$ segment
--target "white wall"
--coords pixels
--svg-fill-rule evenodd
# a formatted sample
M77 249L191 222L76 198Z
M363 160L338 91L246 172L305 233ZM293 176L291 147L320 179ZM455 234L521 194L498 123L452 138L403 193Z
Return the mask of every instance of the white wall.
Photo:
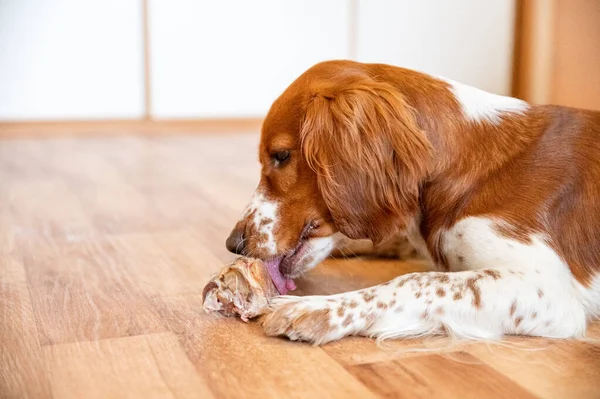
M0 120L139 118L144 114L142 24L141 2L137 0L0 0Z
M349 57L349 2L344 0L240 0L234 1L152 0L150 10L153 109L152 114L159 118L191 118L241 116L264 116L272 102L290 83L306 69L319 61Z
M515 16L515 1L508 0L359 0L358 11L358 33L357 60L364 62L388 63L442 76L496 93L510 95Z
M274 99L304 70L318 61L354 57L360 61L389 63L444 76L502 94L508 94L511 82L514 12L515 0L148 0L152 102L151 114L155 119L263 117ZM142 20L142 0L0 0L0 120L139 118L145 113Z

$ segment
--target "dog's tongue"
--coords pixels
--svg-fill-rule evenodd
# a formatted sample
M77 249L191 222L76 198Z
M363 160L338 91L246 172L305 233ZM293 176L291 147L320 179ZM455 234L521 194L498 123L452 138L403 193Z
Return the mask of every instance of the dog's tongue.
M279 268L281 261L279 258L274 260L266 261L265 263L269 274L275 286L281 295L285 295L290 290L295 290L296 288L295 283L290 279L285 277L281 272Z

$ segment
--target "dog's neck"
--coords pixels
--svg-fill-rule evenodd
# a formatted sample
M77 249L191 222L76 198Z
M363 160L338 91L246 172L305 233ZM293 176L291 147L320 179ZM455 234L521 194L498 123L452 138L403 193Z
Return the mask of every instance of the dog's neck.
M444 176L457 179L467 175L471 178L484 175L503 165L530 145L544 130L541 125L547 122L547 111L540 107L533 106L519 99L492 94L463 84L406 70L401 70L401 76L397 76L396 85L414 111L417 124L426 135L434 150L434 155L429 178L434 179Z
M471 191L495 171L504 167L530 147L546 129L552 118L553 107L530 105L520 100L491 94L457 83L421 74L414 76L415 72L404 70L394 79L396 86L413 109L417 124L427 137L433 148L433 157L429 175L422 184L420 213L415 216L415 224L420 225L426 237L429 230L438 228L437 223L444 224L447 218L453 218L468 198Z

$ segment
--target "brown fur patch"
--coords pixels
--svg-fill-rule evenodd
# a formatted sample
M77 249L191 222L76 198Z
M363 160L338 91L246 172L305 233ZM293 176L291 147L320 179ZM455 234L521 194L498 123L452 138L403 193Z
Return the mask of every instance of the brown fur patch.
M343 305L341 306L337 309L337 314L339 317L343 317L345 313L346 307Z
M384 310L388 308L388 305L380 301L377 304L377 308L384 309Z
M441 307L437 307L435 311L435 314L439 315L443 315L444 314L444 310L443 307L439 306Z
M421 276L418 277L413 279L413 281L415 281L418 288L423 288L424 286L424 278L423 280Z
M415 293L415 297L418 298L419 298L423 295L422 294L420 291L416 291Z
M244 218L250 219L248 220L253 220L257 210L255 209L254 209Z
M270 218L263 218L265 219L261 219L261 220L258 227L260 230L260 228L265 226L266 225L274 222L274 220Z
M352 323L353 319L353 318L352 314L348 314L346 318L344 320L342 324L343 327L347 327Z
M358 302L357 302L353 300L352 300L350 301L349 301L348 305L350 308L354 308L358 307Z
M463 295L462 292L458 291L459 292L455 292L453 296L453 300L457 301L458 300L462 299Z
M540 299L544 296L544 292L540 289L538 289L537 292L538 296Z
M441 283L442 284L446 284L450 282L450 279L447 273L435 273L430 276L430 280L433 282Z
M472 305L476 308L481 308L481 292L479 288L477 283L478 281L481 277L474 277L466 280L465 287L467 289L471 291L473 297L472 301Z
M257 233L256 235L255 233L256 240L259 242L266 242L269 240L269 236L265 233Z
M363 292L362 296L365 302L367 303L371 301L375 298L375 295L371 294L367 292Z
M443 288L439 287L438 289L437 287L436 294L440 297L444 297L446 294L445 290Z
M523 317L521 316L517 316L519 317L515 318L515 327L518 327L522 321L523 319Z
M510 313L509 313L511 317L513 316L516 310L517 305L517 301L515 300L514 300L511 305L510 309Z
M501 274L500 272L496 270L486 269L487 270L483 270L483 273L488 276L492 277L494 280L498 280L501 276Z

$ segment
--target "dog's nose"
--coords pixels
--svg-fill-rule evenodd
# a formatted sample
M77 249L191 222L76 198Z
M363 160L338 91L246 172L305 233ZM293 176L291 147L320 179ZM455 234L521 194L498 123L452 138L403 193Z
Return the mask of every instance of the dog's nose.
M236 226L230 234L226 241L226 246L227 250L235 254L242 255L244 250L245 245L244 238L244 233L243 229Z

